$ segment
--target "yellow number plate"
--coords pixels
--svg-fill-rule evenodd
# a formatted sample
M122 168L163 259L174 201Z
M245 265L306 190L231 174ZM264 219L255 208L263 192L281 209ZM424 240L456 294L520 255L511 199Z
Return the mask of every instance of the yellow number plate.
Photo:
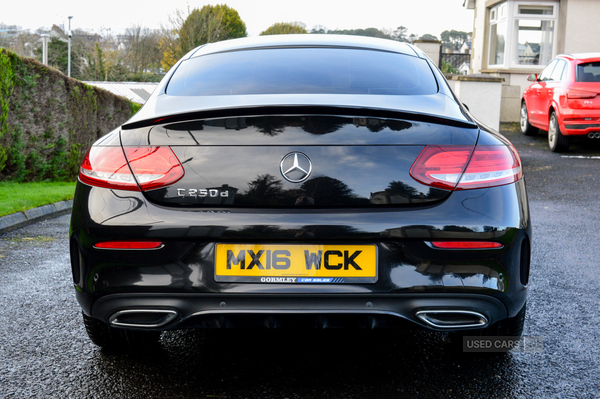
M216 244L215 277L216 281L229 282L290 283L375 283L377 278L377 249L375 245L281 245Z

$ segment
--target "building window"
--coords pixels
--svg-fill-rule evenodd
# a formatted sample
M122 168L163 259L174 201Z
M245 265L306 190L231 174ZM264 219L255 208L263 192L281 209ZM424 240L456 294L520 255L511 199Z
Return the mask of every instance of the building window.
M556 29L558 14L558 1L547 1L541 2L508 0L495 6L490 9L490 31L489 56L488 65L500 68L538 68L548 63L554 56Z
M491 9L490 14L490 41L489 64L492 65L503 65L506 45L507 28L506 13L507 4L503 3Z
M554 5L528 5L518 4L517 12L515 20L517 53L515 64L519 65L545 65L553 58L553 54L556 18Z

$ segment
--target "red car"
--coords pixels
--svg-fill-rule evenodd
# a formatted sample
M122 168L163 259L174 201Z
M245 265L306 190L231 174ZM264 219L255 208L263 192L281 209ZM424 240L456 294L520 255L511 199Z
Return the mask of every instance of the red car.
M568 150L571 136L587 136L591 138L600 139L600 53L586 53L588 54L559 55L547 65L540 75L532 74L527 79L535 82L524 91L522 99L520 118L521 131L526 135L536 134L539 129L548 131L548 140L551 151L556 152Z

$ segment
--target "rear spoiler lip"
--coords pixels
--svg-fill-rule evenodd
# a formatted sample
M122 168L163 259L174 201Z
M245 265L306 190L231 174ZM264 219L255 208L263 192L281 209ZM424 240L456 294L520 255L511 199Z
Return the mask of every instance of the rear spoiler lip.
M369 117L399 119L438 124L470 129L475 129L480 126L473 121L452 119L438 115L393 109L340 106L298 105L282 105L262 106L253 106L229 108L220 108L169 115L127 123L122 126L122 130L128 130L163 124L202 119L208 119L230 117L238 117L264 115L329 115L359 117Z

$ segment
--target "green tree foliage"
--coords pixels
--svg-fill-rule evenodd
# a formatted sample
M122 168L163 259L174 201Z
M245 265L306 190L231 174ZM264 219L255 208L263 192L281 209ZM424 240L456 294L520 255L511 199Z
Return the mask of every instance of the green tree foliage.
M276 23L271 26L264 31L260 33L260 36L270 35L291 34L306 34L308 33L303 23L298 22L288 23L282 22L280 23Z
M226 5L219 5L213 6L207 5L199 9L193 9L179 30L179 58L196 47L208 43L247 36L246 26L235 9L231 8Z
M84 75L87 80L96 81L100 81L105 80L106 73L106 69L104 63L104 58L103 51L98 42L96 42L94 46L94 53L87 53L87 66Z
M68 43L60 40L56 38L51 38L48 43L48 65L55 68L59 70L65 74L67 74L68 58ZM36 55L36 59L41 62L43 57L43 52L42 47L37 47L34 52Z
M407 38L407 34L408 30L407 28L403 26L399 26L397 29L392 32L392 39L397 40L395 41L405 42Z
M9 99L12 93L14 85L13 61L16 57L11 53L0 48L0 141L8 131L8 127L6 123L9 111ZM8 154L4 147L0 146L0 171L3 170L6 164Z
M468 37L468 33L463 31L450 30L450 31L446 30L441 33L441 38L442 44L445 48L450 49L455 51L459 51L463 44L467 41Z
M437 36L430 34L425 34L420 37L421 40L429 40L436 41L438 40Z
M361 36L374 37L388 39L392 39L391 35L380 30L376 28L367 28L365 29L360 29L340 30L336 30L328 31L329 34L335 34L352 35Z
M310 32L312 34L327 34L328 32L327 28L325 26L319 25L315 25Z
M66 75L68 72L68 42L55 38L51 38L48 43L48 65L59 70ZM80 73L82 66L82 55L85 51L79 42L72 40L71 59L71 66L72 76L76 78L82 78ZM33 50L37 60L41 62L43 55L42 47L41 46Z
M441 72L450 74L454 73L458 73L457 72L453 67L451 63L447 62L444 60L442 60Z

